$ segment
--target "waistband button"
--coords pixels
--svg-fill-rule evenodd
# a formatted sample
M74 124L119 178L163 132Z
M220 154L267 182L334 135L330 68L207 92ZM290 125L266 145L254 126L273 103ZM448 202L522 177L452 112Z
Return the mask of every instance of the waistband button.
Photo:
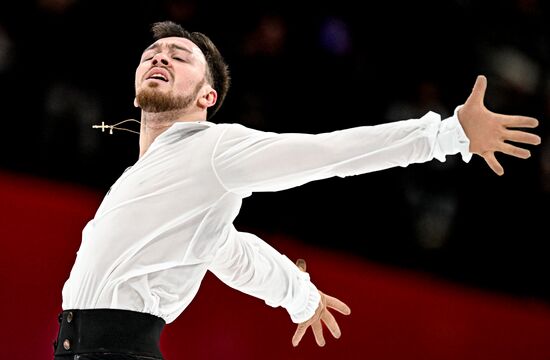
M67 322L70 323L71 323L71 322L73 319L73 312L69 312L67 316Z

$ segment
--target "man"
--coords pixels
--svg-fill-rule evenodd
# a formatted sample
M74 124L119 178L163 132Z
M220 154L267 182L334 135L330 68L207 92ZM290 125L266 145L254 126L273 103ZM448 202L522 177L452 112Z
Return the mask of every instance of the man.
M86 225L76 261L63 289L63 310L56 346L56 359L67 359L79 354L79 359L162 358L158 343L163 326L175 320L192 300L206 271L210 271L231 287L264 300L269 306L283 306L297 326L292 342L296 347L310 326L319 346L325 345L322 328L324 323L335 338L340 337L340 329L329 308L348 315L351 311L343 302L318 290L310 280L303 261L295 264L253 234L236 231L232 224L239 211L242 199L257 191L278 191L333 176L342 177L437 159L444 162L447 155L460 153L467 163L473 154L481 155L496 174L503 175L503 169L495 157L496 151L522 158L529 158L529 151L507 142L540 144L539 136L515 128L535 128L538 123L534 118L494 114L483 106L486 78L479 76L470 96L451 118L442 120L432 111L421 118L368 127L359 127L321 134L280 134L258 131L236 124L215 124L208 121L221 106L229 86L229 76L226 64L213 43L202 33L190 33L170 21L153 25L155 42L144 51L135 76L136 106L141 108L140 149L139 159L121 175L108 192L93 219Z

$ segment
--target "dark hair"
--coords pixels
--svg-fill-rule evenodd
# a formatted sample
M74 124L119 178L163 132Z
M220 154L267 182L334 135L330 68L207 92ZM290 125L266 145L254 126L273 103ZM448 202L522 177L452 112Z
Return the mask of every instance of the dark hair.
M199 32L190 32L186 30L181 26L171 21L155 22L151 28L153 35L154 41L168 37L181 37L189 40L199 47L206 59L207 64L206 79L209 83L216 91L218 95L216 103L208 109L208 119L215 115L221 106L227 94L230 84L230 77L228 67L220 52L212 41L205 35Z

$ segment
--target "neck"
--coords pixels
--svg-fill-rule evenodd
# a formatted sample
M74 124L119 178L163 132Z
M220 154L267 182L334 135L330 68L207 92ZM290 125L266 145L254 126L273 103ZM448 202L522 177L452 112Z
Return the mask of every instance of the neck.
M206 111L202 112L193 112L191 113L180 110L173 110L159 113L153 113L142 111L141 120L139 145L140 147L140 151L139 155L140 157L144 155L150 146L157 137L164 132L176 122L185 122L206 121Z

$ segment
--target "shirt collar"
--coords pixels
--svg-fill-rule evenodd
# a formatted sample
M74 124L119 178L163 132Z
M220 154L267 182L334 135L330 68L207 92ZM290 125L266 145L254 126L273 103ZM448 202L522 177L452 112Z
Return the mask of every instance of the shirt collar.
M208 126L206 127L209 127L215 125L214 123L207 121L179 121L181 122L177 122L173 123L167 131L171 131L169 130L174 129L185 127Z
M176 122L171 125L168 129L157 137L153 143L158 142L165 138L169 137L173 134L178 134L182 135L187 133L192 134L210 127L215 125L214 123L206 121L187 121L183 122Z

